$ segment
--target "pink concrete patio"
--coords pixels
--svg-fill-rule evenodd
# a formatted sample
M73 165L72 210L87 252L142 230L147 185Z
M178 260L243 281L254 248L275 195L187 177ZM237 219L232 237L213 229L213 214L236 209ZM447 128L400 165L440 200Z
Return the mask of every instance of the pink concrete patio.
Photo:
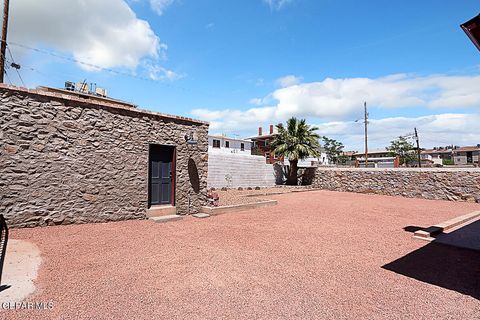
M474 319L480 316L480 253L412 239L412 231L416 226L425 227L480 208L479 204L411 199L397 197L317 191L267 197L280 201L277 206L201 219L189 217L179 221L161 224L144 221L132 221L13 230L10 238L33 241L41 250L42 260L36 285L38 289L28 301L53 301L53 310L15 311L0 311L0 318L19 319L151 319L155 318L202 319L251 319L255 318L272 319L284 318L313 319L362 319L439 318Z

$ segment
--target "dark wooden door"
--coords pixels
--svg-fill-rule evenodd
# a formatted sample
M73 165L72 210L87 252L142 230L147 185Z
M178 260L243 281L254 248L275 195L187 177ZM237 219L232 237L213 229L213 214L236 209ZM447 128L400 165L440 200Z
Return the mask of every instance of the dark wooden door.
M149 179L150 183L150 205L172 204L173 171L173 147L150 145L150 175Z
M466 153L467 157L467 163L472 163L473 161L473 152L468 152Z

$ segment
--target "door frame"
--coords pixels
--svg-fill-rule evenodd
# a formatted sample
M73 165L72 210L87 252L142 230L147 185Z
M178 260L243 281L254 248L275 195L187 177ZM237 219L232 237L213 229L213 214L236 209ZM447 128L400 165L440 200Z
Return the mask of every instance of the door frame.
M177 154L176 145L161 144L155 143L149 143L148 146L147 169L147 208L151 208L152 204L151 203L151 159L152 147L160 147L171 148L172 154L172 187L171 204L169 205L175 206L176 200L176 179L177 181L176 172L176 165L177 161L176 160ZM157 206L159 205L154 205Z
M473 152L471 151L467 151L466 154L466 160L467 164L472 163L473 163Z

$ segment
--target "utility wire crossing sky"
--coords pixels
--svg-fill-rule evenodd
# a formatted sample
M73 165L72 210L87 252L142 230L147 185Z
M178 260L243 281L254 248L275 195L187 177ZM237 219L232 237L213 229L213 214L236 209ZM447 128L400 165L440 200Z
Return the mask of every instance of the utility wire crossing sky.
M309 123L319 127L319 134L342 140L347 149L363 150L363 125L354 121L362 117L364 100L369 104L369 148L382 148L399 135L407 134L417 127L423 147L447 145L475 145L480 143L480 54L459 26L480 12L478 4L472 1L406 1L396 2L376 0L362 1L266 0L233 1L193 0L71 0L17 0L10 3L7 80L16 85L32 87L40 85L63 87L65 81L87 81L107 88L110 97L126 100L150 110L199 118L211 122L210 133L245 136L254 136L258 127L283 122L291 116L306 118ZM20 65L22 69L12 68L12 63Z

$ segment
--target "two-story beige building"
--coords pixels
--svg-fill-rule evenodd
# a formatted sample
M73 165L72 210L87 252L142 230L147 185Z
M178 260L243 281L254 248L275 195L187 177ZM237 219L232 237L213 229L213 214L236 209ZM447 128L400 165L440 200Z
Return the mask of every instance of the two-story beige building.
M457 148L453 150L453 154L454 164L456 165L477 164L478 166L479 162L480 148L480 144L476 146L468 146Z

